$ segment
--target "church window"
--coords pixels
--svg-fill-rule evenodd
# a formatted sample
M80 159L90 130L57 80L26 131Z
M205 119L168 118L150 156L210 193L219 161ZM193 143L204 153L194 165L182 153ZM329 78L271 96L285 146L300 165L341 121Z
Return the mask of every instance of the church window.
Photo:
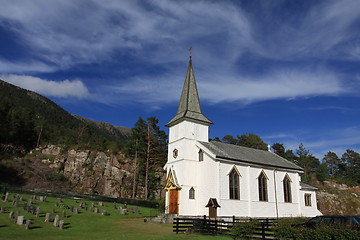
M262 171L258 178L258 183L259 197L259 201L268 201L267 183L267 179L268 179L264 172Z
M305 197L305 206L311 206L311 194L306 194L304 195Z
M284 198L284 202L292 203L290 202L292 202L291 187L291 181L288 175L286 174L283 180L283 184Z
M189 199L195 199L195 191L193 187L191 187L189 191Z
M178 155L178 151L179 150L175 149L173 151L173 158L175 158L176 159Z
M235 167L231 170L231 171L229 175L229 187L230 199L240 199L239 174Z
M203 161L204 159L204 152L200 149L198 153L198 157L199 161Z

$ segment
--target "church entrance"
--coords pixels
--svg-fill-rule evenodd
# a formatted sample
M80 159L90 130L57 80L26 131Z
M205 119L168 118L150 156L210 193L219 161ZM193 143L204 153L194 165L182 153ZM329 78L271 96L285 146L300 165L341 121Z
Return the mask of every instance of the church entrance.
M167 205L168 209L167 213L172 214L178 214L179 212L179 193L181 188L177 182L175 172L174 170L170 170L168 175L165 187L165 189L167 192L168 201Z
M178 208L179 204L178 205L179 190L175 189L173 189L169 191L169 214L178 214L179 210Z

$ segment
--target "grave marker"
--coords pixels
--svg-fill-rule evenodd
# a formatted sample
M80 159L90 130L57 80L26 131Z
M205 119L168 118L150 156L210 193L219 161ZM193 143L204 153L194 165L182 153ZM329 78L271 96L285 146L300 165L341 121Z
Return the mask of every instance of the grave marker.
M24 221L24 216L18 216L17 219L16 223L19 225L23 225Z
M56 215L54 219L54 227L59 227L59 223L60 219L59 215Z

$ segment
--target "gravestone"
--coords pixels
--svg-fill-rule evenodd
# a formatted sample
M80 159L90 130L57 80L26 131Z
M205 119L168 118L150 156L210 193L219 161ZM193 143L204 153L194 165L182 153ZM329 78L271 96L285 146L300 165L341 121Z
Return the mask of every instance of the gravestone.
M95 213L98 213L99 211L97 207L95 207L94 210Z
M14 206L17 207L18 207L18 200L16 200Z
M117 209L117 207L115 203L114 204L113 208L116 209Z
M59 223L60 219L59 215L56 215L54 219L54 227L59 227Z
M56 200L55 202L55 206L58 207L59 207L59 200Z
M28 230L30 229L31 220L29 219L27 219L25 225L25 229Z
M103 202L99 202L98 206L99 205L100 206L104 206Z
M10 211L9 216L10 219L14 219L14 211Z
M50 222L50 213L46 213L45 218L45 222Z
M7 202L8 200L9 194L10 193L6 192L4 202Z
M64 229L64 220L60 220L59 223L59 229Z
M73 209L73 213L78 214L78 208L74 207Z
M23 201L23 197L21 195L19 198L19 201Z
M74 207L72 205L70 208L71 213L72 212L74 212Z
M24 216L18 216L17 219L16 223L19 225L23 225L24 221Z
M101 210L101 215L104 215L102 216L106 215L107 215L107 214L106 210Z
M0 209L0 213L4 213L4 207L1 207Z
M42 196L40 196L39 199L40 202L44 202L44 197Z
M35 212L36 217L39 217L40 213L40 207L37 207L36 210L36 214Z
M28 202L28 206L31 206L32 204L32 199L29 199Z
M95 204L93 203L92 202L91 207L94 208Z

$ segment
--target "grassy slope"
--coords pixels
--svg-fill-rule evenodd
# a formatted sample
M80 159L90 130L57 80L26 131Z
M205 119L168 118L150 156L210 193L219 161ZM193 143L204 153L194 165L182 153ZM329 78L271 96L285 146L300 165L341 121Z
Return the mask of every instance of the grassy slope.
M115 239L124 239L128 240L137 239L160 239L195 239L193 240L212 239L216 240L225 239L232 239L227 237L212 237L193 234L181 234L177 235L172 232L172 225L165 224L145 223L142 217L146 216L159 214L158 210L140 207L141 214L120 215L113 207L113 203L105 203L105 207L96 206L100 209L104 209L111 215L103 216L98 213L90 212L80 208L79 214L70 213L69 209L66 210L68 218L61 218L63 208L55 207L55 202L57 199L49 197L46 203L36 201L32 201L41 209L39 218L23 210L23 206L25 202L20 202L18 208L11 205L13 194L10 194L9 202L0 201L0 207L5 207L5 213L0 213L0 239L26 239L45 239L49 240L62 239L84 239L88 240L95 239L102 239L106 240ZM31 230L25 230L23 226L16 225L8 218L10 210L20 210L20 215L24 215L26 219L32 219ZM54 207L55 213L51 215L52 220L55 215L59 215L61 220L65 220L66 229L62 230L54 227L52 223L45 223L44 221L46 212L51 212ZM63 199L63 203L68 206L78 207L80 201L87 202L87 206L91 206L91 202L80 200ZM31 199L30 195L22 195L25 200Z

